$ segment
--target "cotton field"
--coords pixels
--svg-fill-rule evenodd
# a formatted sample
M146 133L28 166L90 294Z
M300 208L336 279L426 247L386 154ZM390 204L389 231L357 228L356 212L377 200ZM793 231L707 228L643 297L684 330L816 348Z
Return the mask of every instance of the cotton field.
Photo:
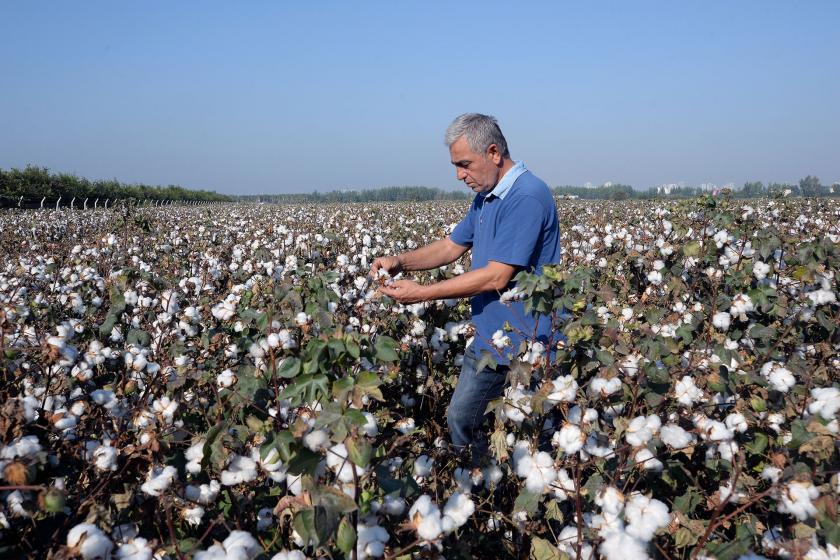
M447 446L445 413L466 347L473 336L466 299L402 306L376 291L383 279L367 277L373 258L412 249L446 235L468 209L464 202L333 205L233 205L78 211L6 211L0 215L0 353L0 474L0 555L11 557L170 559L435 558L736 558L839 559L840 429L840 203L831 199L707 200L627 203L559 200L563 263L539 276L521 274L516 288L502 295L553 316L561 340L554 349L532 340L513 350L503 327L493 337L494 346L518 354L504 398L489 407L492 461L471 470ZM457 275L470 268L468 260L416 276L426 281Z

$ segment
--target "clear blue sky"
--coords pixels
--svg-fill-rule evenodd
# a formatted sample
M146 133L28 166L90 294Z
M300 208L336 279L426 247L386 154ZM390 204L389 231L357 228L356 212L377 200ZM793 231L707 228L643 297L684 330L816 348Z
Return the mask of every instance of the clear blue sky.
M87 177L212 189L227 193L271 193L403 185L460 188L442 142L443 130L455 115L469 111L492 113L499 119L515 157L552 185L621 181L642 188L668 182L793 181L814 173L826 184L840 180L840 1L491 2L193 2L33 1L0 4L0 168L34 164Z

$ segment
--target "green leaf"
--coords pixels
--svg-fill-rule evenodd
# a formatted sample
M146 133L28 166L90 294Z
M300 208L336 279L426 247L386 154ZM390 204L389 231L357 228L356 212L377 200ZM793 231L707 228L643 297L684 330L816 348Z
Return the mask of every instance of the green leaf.
M289 379L296 377L301 372L301 360L296 357L286 357L277 365L275 373L278 377Z
M300 448L294 455L288 463L287 468L288 473L293 475L308 474L313 475L322 457L306 448Z
M759 432L755 432L753 441L746 444L745 445L746 450L752 455L758 455L762 454L767 447L769 440L766 434Z
M128 333L126 339L126 344L132 344L140 346L145 347L149 346L151 339L150 335L146 331L138 329L131 329Z
M676 532L674 536L675 544L675 548L683 548L687 546L692 546L697 543L700 535L685 527L680 527Z
M377 359L384 362L394 362L399 360L399 356L396 351L398 344L393 338L381 335L376 338L374 345Z
M372 445L363 439L356 440L350 439L346 443L349 458L354 464L364 468L369 464L372 452Z
M539 505L540 495L531 492L523 488L517 497L514 504L514 511L525 511L529 517L534 515Z
M336 545L348 558L356 543L356 532L352 525L348 520L347 517L343 517L337 532Z
M531 543L531 547L529 556L529 560L562 560L568 556L564 554L547 540L539 537L533 537Z

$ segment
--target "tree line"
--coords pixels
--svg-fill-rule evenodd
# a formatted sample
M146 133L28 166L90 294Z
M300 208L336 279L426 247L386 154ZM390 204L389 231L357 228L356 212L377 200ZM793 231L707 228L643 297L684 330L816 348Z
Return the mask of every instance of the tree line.
M21 206L30 207L37 204L44 198L52 202L60 197L68 203L75 197L79 206L85 198L100 199L100 204L106 200L127 199L162 201L166 200L179 202L188 201L212 202L219 201L233 201L232 197L207 190L191 190L176 185L156 186L123 183L115 179L94 181L68 173L51 173L48 168L30 165L23 169L0 170L0 206L16 206L23 196Z
M323 193L316 191L312 193L279 194L263 195L246 195L237 197L239 201L248 202L281 203L334 203L367 202L422 201L447 200L469 200L470 194L465 191L447 191L442 189L422 186L391 186L373 189L332 191Z
M685 198L693 198L709 194L710 190L699 187L679 186L665 189L656 187L646 190L636 190L632 186L624 184L612 184L593 188L574 186L558 186L553 189L554 193L559 196L576 197L582 199L620 200L631 199ZM823 185L818 177L809 175L795 184L772 182L766 185L762 181L748 182L740 189L732 189L726 188L716 189L736 198L751 198L773 196L790 196L817 197L840 196L840 184Z

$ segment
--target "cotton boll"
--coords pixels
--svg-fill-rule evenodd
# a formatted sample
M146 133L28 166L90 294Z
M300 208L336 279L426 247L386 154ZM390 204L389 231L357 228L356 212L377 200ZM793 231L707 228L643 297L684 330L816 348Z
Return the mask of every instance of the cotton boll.
M761 369L761 373L775 390L780 392L785 393L796 384L796 380L792 372L776 362L766 362Z
M383 500L381 511L389 515L398 516L402 515L406 507L406 503L404 499L396 495L386 495Z
M177 477L177 469L172 466L166 466L164 467L153 467L147 475L146 481L141 486L141 490L148 495L156 497L160 496L174 481Z
M218 388L227 388L231 386L236 383L238 379L235 373L230 369L226 369L217 376L216 380Z
M116 558L122 560L152 560L154 553L154 549L146 539L138 537L128 540L126 543L120 544L116 554Z
M627 522L626 533L645 542L652 539L656 531L667 526L670 521L670 514L667 505L660 501L635 493L626 503L624 515Z
M667 424L661 428L659 436L661 441L665 444L675 449L682 449L691 445L694 443L694 436L676 424Z
M296 550L284 550L272 556L271 560L308 560L302 551Z
M188 448L185 453L185 458L187 459L186 470L192 474L198 474L201 470L201 466L200 464L203 459L204 452L203 451L206 442L202 439Z
M233 455L228 465L226 470L222 471L221 476L221 484L227 486L232 486L255 480L257 476L257 464L252 458L240 455Z
M808 406L809 413L813 415L818 415L826 420L830 420L834 419L840 407L840 389L833 387L824 387L811 389L811 395L812 401Z
M616 515L620 514L623 510L625 505L625 497L617 488L610 486L606 486L597 493L595 499L595 503L604 511L611 514Z
M580 451L584 444L586 436L578 426L566 423L560 431L555 433L552 437L552 444L562 449L566 455L572 455Z
M93 461L96 468L102 471L115 471L117 468L117 458L119 454L119 450L109 445L100 445L93 451Z
M69 530L67 537L67 546L77 551L86 560L107 560L113 548L113 544L109 538L96 526L88 523L80 523Z
M590 393L598 396L605 397L614 393L621 389L621 380L616 377L609 379L599 377L595 377L590 383L589 388Z
M713 326L721 331L728 331L731 321L731 315L727 312L716 312L712 318Z
M697 387L692 377L688 375L684 375L681 380L676 383L674 390L674 396L679 403L687 407L691 407L697 402L703 398L703 391Z
M354 481L354 468L356 477L361 476L365 470L353 464L349 459L346 447L342 442L331 447L327 453L327 466L336 473L339 480L346 483Z
M735 432L743 433L748 429L748 425L744 416L740 413L731 413L725 418L724 422L727 428Z
M448 499L446 504L443 509L443 517L451 519L451 523L445 522L448 525L453 525L449 530L453 530L464 525L469 518L475 511L475 506L471 499L464 493L456 492Z
M209 483L196 486L194 485L188 485L185 489L185 497L189 500L204 505L210 505L214 503L220 491L221 487L220 483L215 480L211 480Z
M421 455L415 460L414 467L414 475L418 477L424 477L429 476L432 472L434 460L426 455Z
M779 512L788 513L800 521L804 521L818 512L813 502L819 497L819 492L815 486L809 482L792 481L781 490L779 498L780 502L777 507Z
M329 436L325 430L317 429L307 434L303 439L304 445L312 451L317 452L327 448L330 444Z
M357 529L357 537L356 548L359 558L378 558L383 555L385 545L389 539L389 535L387 530L380 526L375 524L359 523Z
M610 532L604 539L598 548L600 553L608 560L647 560L649 557L646 543L624 531L619 530Z
M664 469L664 465L660 460L656 459L651 451L646 448L641 448L635 453L634 458L635 463L642 467L643 469L658 472L662 471Z
M577 381L570 375L565 376L561 376L551 381L551 391L546 398L546 401L551 404L556 404L560 402L572 402L575 400L578 388Z

